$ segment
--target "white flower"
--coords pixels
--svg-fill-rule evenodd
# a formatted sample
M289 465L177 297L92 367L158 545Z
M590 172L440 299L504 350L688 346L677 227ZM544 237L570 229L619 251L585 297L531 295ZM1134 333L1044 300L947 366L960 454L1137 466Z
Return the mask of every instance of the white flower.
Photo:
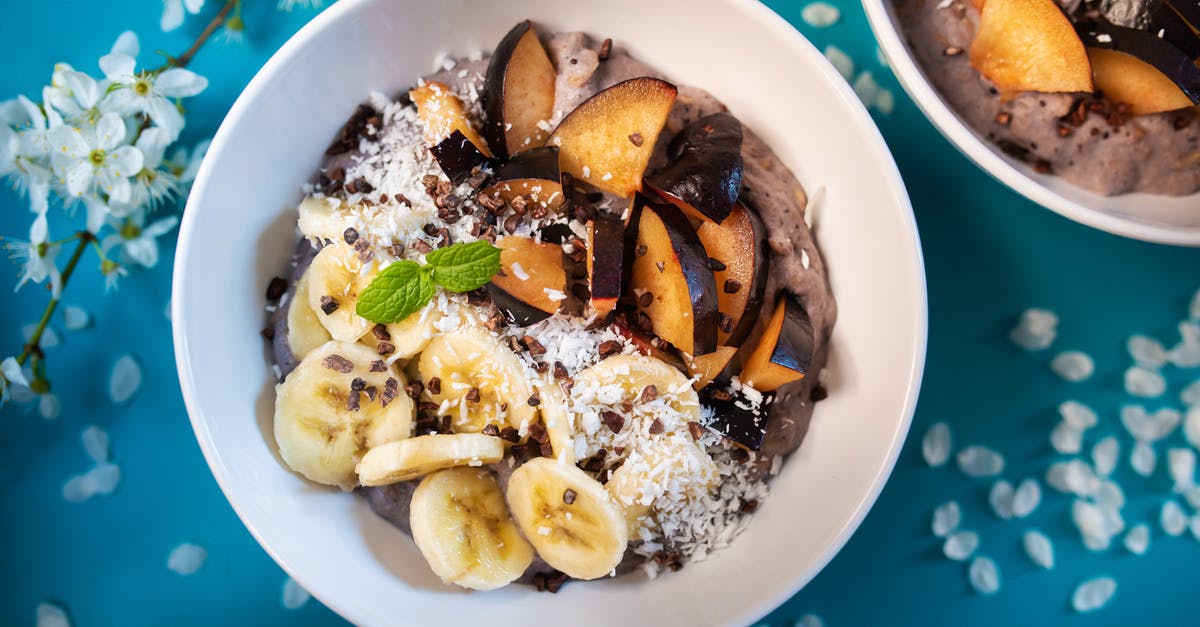
M296 8L304 9L317 8L321 8L323 4L322 0L279 0L278 9L282 11L290 11Z
M113 291L117 289L118 285L118 281L121 277L126 276L128 272L125 267L110 259L104 259L101 263L101 271L105 279L105 287L106 291Z
M28 387L28 381L20 365L17 361L15 357L7 357L0 364L0 405L8 400L9 396L9 386L19 386Z
M104 107L120 114L143 113L149 116L152 121L166 130L172 139L176 138L184 125L184 119L177 107L168 99L191 97L203 91L208 85L207 79L189 70L181 68L170 68L159 74L144 72L136 73L136 61L126 54L115 52L100 58L100 65L106 76L112 83L104 103Z
M109 203L109 212L115 217L124 217L141 208L154 208L159 202L173 194L177 189L176 178L170 168L160 168L163 163L163 155L171 140L166 131L158 127L153 127L143 130L134 147L143 153L143 168L134 176L130 199L127 203Z
M240 12L240 6L239 4L233 16L226 21L218 38L221 42L239 44L244 43L245 39L245 24Z
M181 147L174 152L170 158L163 163L180 185L190 184L195 178L203 158L212 140L204 140L195 145L189 157L187 148Z
M121 118L113 113L105 113L99 120L94 128L82 129L65 125L52 128L47 134L51 147L52 163L65 184L68 194L77 198L93 197L97 189L104 192L110 202L129 203L132 191L129 178L141 170L143 165L143 155L139 149L125 144L127 130ZM94 203L88 205L91 210Z
M50 127L62 123L57 114L48 118L37 105L24 96L19 96L15 102L11 101L3 106L5 126L0 126L0 176L7 175L15 179L18 189L29 196L31 210L36 214L44 214L48 208L48 199L53 173L44 165L49 149L47 134ZM9 125L23 127L18 130L12 130Z
M145 211L139 211L133 213L121 223L112 225L119 232L104 238L100 248L107 254L113 248L119 246L121 255L130 261L148 268L155 266L158 262L159 254L157 238L166 235L178 222L177 216L169 216L145 226Z
M107 85L97 81L86 74L76 71L67 64L60 63L55 66L51 84L43 89L43 100L47 108L48 114L51 107L65 118L75 122L87 121L94 122L102 114L99 105Z
M23 273L14 289L18 289L28 281L40 283L50 279L53 297L57 298L61 290L61 277L55 261L62 246L48 242L48 227L45 213L35 216L30 232L30 242L14 241L6 245L13 259L23 267Z
M131 58L136 59L140 52L140 45L136 33L132 31L125 31L119 35L110 52L113 53L123 54Z
M163 14L160 22L160 26L163 31L171 31L180 26L184 20L184 10L193 15L198 14L204 5L205 0L163 0L164 7Z

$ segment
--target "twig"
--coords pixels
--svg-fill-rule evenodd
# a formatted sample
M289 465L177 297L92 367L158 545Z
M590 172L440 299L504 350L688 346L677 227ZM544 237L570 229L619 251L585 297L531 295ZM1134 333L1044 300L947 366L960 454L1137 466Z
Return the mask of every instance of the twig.
M208 24L189 49L179 56L169 59L168 64L154 71L157 73L173 67L186 67L215 31L223 25L239 0L227 0L220 10Z

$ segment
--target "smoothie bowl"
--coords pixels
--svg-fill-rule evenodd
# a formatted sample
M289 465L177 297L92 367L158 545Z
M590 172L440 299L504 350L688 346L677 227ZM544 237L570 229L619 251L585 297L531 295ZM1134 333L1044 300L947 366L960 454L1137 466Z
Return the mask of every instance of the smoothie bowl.
M908 429L923 359L925 335L924 281L911 213L890 157L861 107L807 42L761 6L731 2L696 13L609 3L603 11L530 2L516 7L413 7L363 0L338 4L312 22L267 64L224 122L189 204L176 271L176 347L185 396L201 446L226 495L259 541L299 582L344 616L359 623L537 622L639 620L718 623L751 621L803 585L841 546L874 500ZM674 32L704 32L717 26L730 36L728 52L662 35L664 24ZM773 72L783 59L794 72Z

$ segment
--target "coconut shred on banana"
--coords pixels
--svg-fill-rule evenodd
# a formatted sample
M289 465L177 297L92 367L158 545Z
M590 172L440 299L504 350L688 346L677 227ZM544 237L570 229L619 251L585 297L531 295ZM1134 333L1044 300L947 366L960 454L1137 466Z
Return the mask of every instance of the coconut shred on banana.
M542 36L528 20L515 26L490 54L439 62L437 70L394 98L374 93L339 131L298 209L299 244L288 275L268 287L271 344L277 380L273 433L282 461L305 480L363 494L375 512L409 534L434 573L449 584L486 591L519 581L554 593L566 580L595 580L640 571L651 577L702 559L733 541L768 494L768 480L803 439L814 403L827 393L817 382L836 310L814 238L803 218L807 198L798 181L767 146L716 99L699 89L675 86L613 44L577 32Z

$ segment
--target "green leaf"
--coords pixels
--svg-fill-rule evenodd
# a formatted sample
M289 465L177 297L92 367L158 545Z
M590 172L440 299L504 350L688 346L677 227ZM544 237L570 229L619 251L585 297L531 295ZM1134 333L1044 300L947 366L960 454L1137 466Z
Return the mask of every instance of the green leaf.
M377 275L360 295L356 305L356 313L372 322L386 324L400 321L423 308L434 297L435 285L428 268L422 268L416 261L402 260L388 265Z
M473 242L456 244L432 251L426 257L427 264L432 268L433 278L443 288L455 292L468 292L484 286L500 269L500 249L483 240Z

